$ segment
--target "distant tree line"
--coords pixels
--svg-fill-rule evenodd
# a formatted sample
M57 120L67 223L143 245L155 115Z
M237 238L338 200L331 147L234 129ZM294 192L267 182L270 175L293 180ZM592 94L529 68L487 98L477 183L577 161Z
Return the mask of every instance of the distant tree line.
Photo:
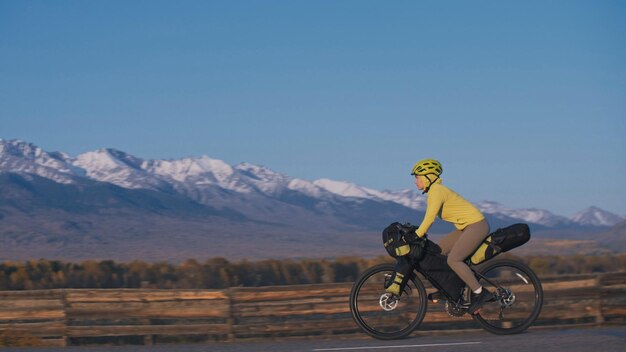
M79 264L54 260L41 260L21 262L5 262L0 265L0 290L19 290L69 288L142 288L181 289L217 289L240 286L253 287L259 286L351 282L365 269L375 264L394 261L388 257L369 259L354 257L343 257L334 260L322 259L313 259L291 260L293 259L251 261L245 260L233 262L223 258L214 258L201 263L192 259L176 264L165 262L154 263L138 261L127 263L117 263L111 260L95 261L85 261ZM620 271L626 270L626 254L618 255L588 256L543 256L518 258L528 264L540 275L586 273Z
M89 260L79 264L54 260L34 260L23 262L5 262L0 265L0 290L20 290L66 288L126 288L203 289L207 288L216 289L239 286L253 287L258 286L345 282L354 281L358 274L367 267L385 261L389 261L389 258L370 259L350 258L332 260L318 259L288 260L290 259L251 261L245 260L233 262L223 258L214 258L201 263L193 259L177 264L166 262L149 262L135 261L128 263L118 263L110 260L96 261Z

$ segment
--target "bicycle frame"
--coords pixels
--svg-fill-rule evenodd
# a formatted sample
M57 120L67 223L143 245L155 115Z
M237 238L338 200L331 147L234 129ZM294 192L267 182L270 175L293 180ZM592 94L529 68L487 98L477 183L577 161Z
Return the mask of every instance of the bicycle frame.
M423 270L418 265L413 267L427 279L429 283L445 296L448 302L452 303L458 307L469 304L469 302L466 302L463 298L463 293L458 301L454 301L449 293L442 287L429 275L427 271ZM479 279L483 279L490 284L495 287L500 288L500 286L496 284L492 281L487 278L477 271L470 265L468 265L472 271L477 277ZM415 271L413 271L413 275L415 275ZM463 289L468 286L464 286Z
M434 280L428 273L428 272L418 267L418 268L415 269L426 278L430 284L434 287L440 292L444 294L447 300L448 301L458 306L462 303L463 299L463 295L461 295L461 297L458 302L453 301L453 300L449 293Z
M451 275L440 276L436 274L437 266L433 267L432 275L418 265L413 265L412 270L408 276L414 284L405 286L411 291L405 291L410 298L401 305L386 308L381 303L381 299L396 297L385 291L380 279L387 280L397 270L391 263L375 265L368 269L357 279L350 293L350 311L355 322L364 332L373 337L385 340L406 337L421 324L428 309L427 293L424 280L431 282L433 288L440 290L442 300L446 300L445 310L453 317L460 317L467 313L470 302L469 296L471 291L459 282L452 285L440 284L450 288L449 292L439 285L437 279L443 278L450 279ZM478 268L470 267L482 284L494 292L494 299L489 301L489 305L476 315L471 315L472 319L487 331L499 335L515 334L525 331L539 316L543 302L543 292L540 280L530 268L521 262L509 259L504 259ZM530 285L530 290L523 290L522 295L516 295L516 285ZM396 314L405 318L399 319L394 315L385 315L384 311L390 311L400 309ZM519 302L523 302L511 315L506 310ZM457 286L462 294L456 301L451 300L451 296L456 297ZM372 289L381 291L381 296L372 295ZM412 289L418 290L416 295L411 294ZM381 311L373 306L380 305ZM514 277L519 277L524 283Z

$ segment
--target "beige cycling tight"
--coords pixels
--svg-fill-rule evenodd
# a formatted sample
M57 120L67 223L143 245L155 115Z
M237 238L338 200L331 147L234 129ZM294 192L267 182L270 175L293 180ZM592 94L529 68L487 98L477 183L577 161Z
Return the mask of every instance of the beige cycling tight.
M442 250L442 254L447 255L447 263L457 274L473 291L477 290L480 286L472 271L464 262L465 259L474 253L479 246L489 234L490 228L487 221L484 219L467 226L462 230L455 230L447 235L438 242Z

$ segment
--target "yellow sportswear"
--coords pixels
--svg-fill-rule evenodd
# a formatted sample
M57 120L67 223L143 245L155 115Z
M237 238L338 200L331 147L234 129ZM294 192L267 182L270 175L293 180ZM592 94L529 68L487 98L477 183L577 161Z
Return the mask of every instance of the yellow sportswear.
M484 219L483 214L473 205L458 194L445 186L441 184L441 178L431 185L427 195L427 206L425 215L423 220L416 232L417 236L421 237L426 233L433 223L437 215L443 220L452 223L458 230L462 230L468 225L475 223Z

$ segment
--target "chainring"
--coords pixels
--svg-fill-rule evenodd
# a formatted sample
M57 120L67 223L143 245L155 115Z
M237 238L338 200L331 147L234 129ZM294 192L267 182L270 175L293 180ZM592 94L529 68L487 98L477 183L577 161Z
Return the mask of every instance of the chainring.
M471 316L468 312L466 307L459 306L446 301L445 305L445 309L447 313L450 317L459 318L464 317L471 320ZM493 313L488 315L483 313L478 313L482 318L486 320L503 320L503 312L506 307L501 304L500 311L495 314Z
M445 305L445 309L449 316L454 317L460 317L464 316L467 312L467 309L451 304L450 303L449 301L446 301Z

